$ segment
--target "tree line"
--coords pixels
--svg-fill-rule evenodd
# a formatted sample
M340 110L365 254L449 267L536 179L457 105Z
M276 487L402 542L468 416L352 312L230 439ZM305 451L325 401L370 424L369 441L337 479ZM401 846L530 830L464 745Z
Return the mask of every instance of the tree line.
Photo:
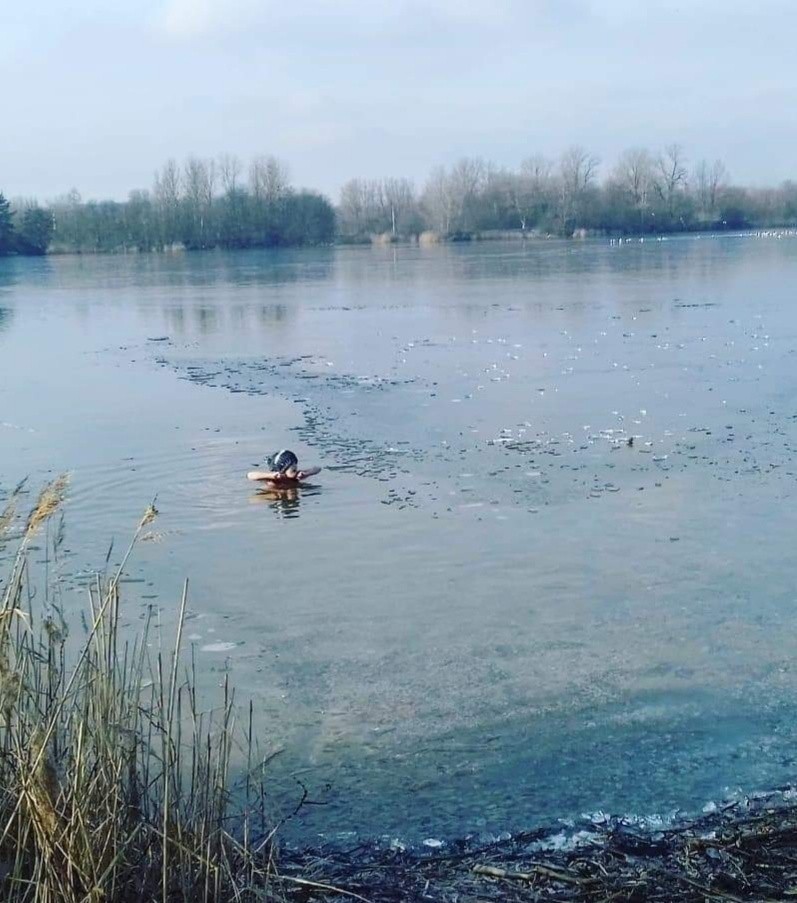
M15 253L30 255L39 255L47 252L53 231L53 220L52 213L32 202L18 205L19 209L14 208L0 191L0 255Z
M722 160L689 162L680 144L671 144L656 154L642 148L626 150L601 179L599 160L582 147L573 146L555 159L536 154L525 159L517 170L502 168L480 158L463 158L450 167L435 167L419 193L408 179L354 179L343 185L338 212L338 227L341 237L357 242L370 236L403 237L427 231L448 239L467 238L486 233L508 231L569 237L580 234L619 235L797 225L797 183L788 181L776 188L747 188L732 185Z
M257 157L246 166L236 157L226 154L214 159L189 158L181 165L171 159L156 173L151 189L131 191L126 201L84 201L75 190L45 205L25 200L10 202L0 193L0 253L163 251L169 249L247 248L362 241L411 239L427 233L448 241L504 232L526 235L639 234L797 225L797 183L788 181L773 189L733 186L722 160L690 162L679 144L671 144L657 153L641 148L626 150L602 176L599 159L580 146L571 147L557 158L531 155L516 169L502 168L480 158L465 157L450 167L435 167L420 190L407 178L352 179L343 186L336 209L321 193L292 187L286 165L271 155Z
M298 190L291 185L286 166L272 156L255 157L246 169L237 157L224 154L216 159L189 158L181 165L170 159L155 175L152 189L131 191L126 202L83 200L76 189L40 208L35 202L16 202L7 206L5 218L0 208L0 252L42 253L46 251L87 253L162 251L179 247L191 250L222 248L231 249L331 243L335 237L336 220L333 205L317 191ZM27 241L31 214L42 226L35 244Z

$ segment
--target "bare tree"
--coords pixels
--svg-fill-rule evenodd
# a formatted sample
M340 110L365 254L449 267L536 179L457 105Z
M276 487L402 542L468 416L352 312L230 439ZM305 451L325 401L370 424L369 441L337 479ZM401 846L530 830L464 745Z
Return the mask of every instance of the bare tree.
M248 187L250 196L251 220L252 230L263 240L276 236L283 211L281 203L289 194L289 179L287 166L271 155L263 155L252 160L249 169Z
M164 165L160 173L156 173L155 179L156 191L158 198L167 204L175 206L179 203L181 183L181 177L179 167L174 159L170 159Z
M683 151L679 144L674 143L667 146L657 159L656 164L656 171L655 188L663 202L670 222L675 220L677 195L685 189L687 180L687 173Z
M560 175L567 185L570 192L574 195L584 191L593 180L597 172L598 159L590 154L581 146L575 145L566 150L560 159Z
M570 234L578 224L579 219L583 214L585 194L591 185L597 173L598 159L590 154L582 146L574 145L564 152L559 161L560 215L562 229L565 234Z
M242 170L242 166L240 161L236 156L227 154L221 154L218 160L218 169L222 184L225 194L229 196L235 194L239 188L238 184Z
M284 163L273 156L269 156L266 163L266 176L265 180L266 194L268 199L273 202L284 196L290 190L290 175L288 166Z
M711 220L716 217L719 194L724 186L727 178L727 171L723 162L719 158L710 164L704 159L699 162L695 168L693 178L695 198L701 219L705 221Z
M215 160L210 159L205 162L206 175L204 203L209 210L215 197L215 188L217 180L217 169Z
M359 233L362 227L363 219L363 203L359 180L353 179L344 184L341 189L339 205L339 214L343 231L353 234Z
M381 189L378 183L372 180L360 179L352 179L342 187L340 204L341 218L344 229L352 235L366 235L380 231L380 202L379 198Z
M515 211L515 199L517 174L505 168L500 168L488 163L486 169L484 183L479 192L477 212L480 226L492 229L500 229L506 225L507 216L511 215L509 211Z
M218 157L218 173L223 193L223 200L220 211L220 221L221 231L225 238L225 244L229 247L244 247L247 243L246 237L249 233L248 210L246 191L240 181L243 168L240 159L233 155L223 154Z
M170 159L164 165L161 171L155 175L154 193L158 209L161 227L161 243L164 247L173 245L178 240L181 177L179 168L175 160Z
M209 242L208 227L213 199L213 161L207 162L195 157L191 157L184 163L183 174L184 195L183 202L186 240L191 247L207 248Z
M630 203L638 212L640 228L644 227L646 217L649 209L654 181L654 162L649 152L643 148L632 148L622 153L614 169L612 177L612 183L617 186Z
M432 224L437 231L443 235L449 234L452 230L454 207L450 179L445 167L437 166L431 172L424 189L422 203Z
M403 233L409 224L410 217L414 215L416 207L415 190L412 182L404 178L384 178L381 183L380 200L385 220L389 222L391 233L395 238L399 233Z
M342 187L339 208L342 228L346 234L361 236L388 233L394 236L402 234L410 227L417 228L417 205L414 186L409 180L401 178L373 179L352 179Z
M150 251L157 245L157 231L155 227L155 219L152 202L148 190L133 190L129 194L125 210L126 233L125 241L140 251Z
M203 161L195 157L190 157L184 162L183 175L184 195L185 199L198 207L201 202L203 194L203 184L205 180L204 167Z
M266 186L266 181L267 157L260 156L253 159L250 164L249 170L248 185L251 196L258 202L265 201L267 193Z
M628 195L634 206L641 209L647 206L653 181L653 161L648 151L642 148L635 148L624 151L619 159L614 171L614 178L616 182Z
M485 186L488 170L488 166L479 158L462 158L454 165L448 178L450 198L453 206L453 216L456 229L467 230L473 227L476 214L476 202L479 195Z
M550 186L554 167L552 161L548 158L540 154L535 154L526 158L521 162L520 169L521 174L530 180L536 191Z
M249 188L252 195L255 199L269 203L273 203L286 194L289 188L289 176L288 167L272 155L256 157L251 163L249 171Z
M518 217L522 231L525 232L529 225L539 220L546 212L551 200L553 181L553 163L547 158L539 154L528 157L521 162L520 171L509 175L508 184L511 205Z
M709 199L712 211L716 212L719 196L727 181L728 175L727 169L724 163L721 159L716 159L711 167L709 175Z

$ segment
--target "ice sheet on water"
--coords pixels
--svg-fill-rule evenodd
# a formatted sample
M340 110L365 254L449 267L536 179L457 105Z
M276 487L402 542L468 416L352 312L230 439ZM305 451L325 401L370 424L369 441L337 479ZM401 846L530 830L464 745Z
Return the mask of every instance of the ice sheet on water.
M196 383L226 387L229 391L282 396L300 404L305 420L296 431L302 441L316 450L323 466L391 484L396 491L384 501L392 505L422 473L434 491L417 496L408 507L437 509L438 493L458 492L461 471L481 473L504 505L560 504L579 498L610 505L610 495L593 489L611 483L611 493L642 488L653 490L693 474L724 482L752 477L784 482L797 456L797 422L778 415L765 388L780 390L777 375L761 376L757 361L773 366L778 360L761 337L774 335L743 317L718 320L701 299L682 298L676 321L649 305L629 311L604 312L591 320L568 322L566 329L539 333L484 328L461 335L407 332L397 325L378 366L371 373L358 355L315 352L268 358L192 360L176 358L171 364ZM741 333L756 342L756 363L713 358L702 341L732 343ZM494 357L497 345L523 345L525 355L503 366ZM576 369L566 366L568 385L554 386L549 380L570 358L579 360ZM722 410L735 412L733 442L720 435L724 421ZM635 331L629 327L640 310L647 312L646 329ZM543 472L539 486L532 486L525 474L530 470ZM694 432L696 440L688 444L679 437L679 433ZM478 384L471 374L487 373L490 378ZM626 432L621 426L625 417L634 425ZM721 404L711 393L722 389Z
M424 846L433 849L440 849L445 845L445 841L435 838L428 838L422 841Z
M238 647L239 643L233 642L226 642L217 642L204 645L200 648L200 651L214 653L230 651Z

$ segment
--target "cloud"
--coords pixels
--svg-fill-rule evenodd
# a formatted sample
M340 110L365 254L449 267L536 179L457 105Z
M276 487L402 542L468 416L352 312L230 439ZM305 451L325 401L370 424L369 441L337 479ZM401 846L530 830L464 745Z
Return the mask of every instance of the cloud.
M795 0L767 0L764 9L746 0L413 0L139 0L136 4L91 0L44 0L23 6L0 2L0 33L11 35L0 61L0 82L27 72L3 102L15 141L0 142L0 177L17 191L54 193L73 183L90 192L123 196L128 187L143 184L163 158L225 149L244 156L270 150L292 161L299 181L330 189L353 175L407 174L421 181L432 164L475 153L511 165L535 150L554 155L570 143L582 143L608 162L625 146L681 141L692 158L723 156L737 179L777 180L794 174L791 154L797 128L788 113L797 101L793 43L797 19Z
M221 29L235 31L245 29L258 15L258 8L268 4L257 4L248 0L226 0L222 3L217 0L168 0L157 13L154 20L155 28L171 38L184 39L209 35Z
M275 0L165 0L153 18L156 29L171 38L188 39L233 32L239 34L253 28L272 34L313 35L333 27L335 32L355 34L380 32L396 26L406 29L409 24L424 29L432 23L457 29L500 28L513 23L561 17L559 11L565 9L570 13L573 6L586 8L589 0L503 0L497 3L487 3L480 0L398 0L391 4L362 0L301 0L293 5ZM327 36L334 41L334 32Z
M705 0L674 17L671 0L516 0L395 0L391 3L368 0L297 0L293 4L280 0L161 0L154 19L156 29L172 38L187 39L230 33L240 34L252 28L270 33L312 34L334 25L337 32L359 33L377 31L397 25L404 27L413 22L421 29L433 25L444 29L438 36L442 43L446 38L445 28L485 29L489 31L518 26L521 32L537 27L554 26L567 31L591 21L618 24L640 23L651 17L678 24L689 18L716 19L718 12L749 11L747 0ZM779 7L785 0L770 0Z
M339 0L335 4L321 0L302 0L300 6L291 6L269 0L187 0L167 0L155 16L155 25L162 32L173 38L191 38L230 33L239 34L251 29L266 30L271 34L295 30L310 34L318 30L320 22L332 20L346 21L352 26L374 17L374 10L360 0Z

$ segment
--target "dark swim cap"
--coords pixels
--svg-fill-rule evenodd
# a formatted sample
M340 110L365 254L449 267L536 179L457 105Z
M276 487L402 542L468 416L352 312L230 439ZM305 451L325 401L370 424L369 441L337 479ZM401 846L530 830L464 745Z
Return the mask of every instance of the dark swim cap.
M275 453L272 465L274 470L280 473L285 473L289 468L298 466L298 458L292 451L285 449Z

